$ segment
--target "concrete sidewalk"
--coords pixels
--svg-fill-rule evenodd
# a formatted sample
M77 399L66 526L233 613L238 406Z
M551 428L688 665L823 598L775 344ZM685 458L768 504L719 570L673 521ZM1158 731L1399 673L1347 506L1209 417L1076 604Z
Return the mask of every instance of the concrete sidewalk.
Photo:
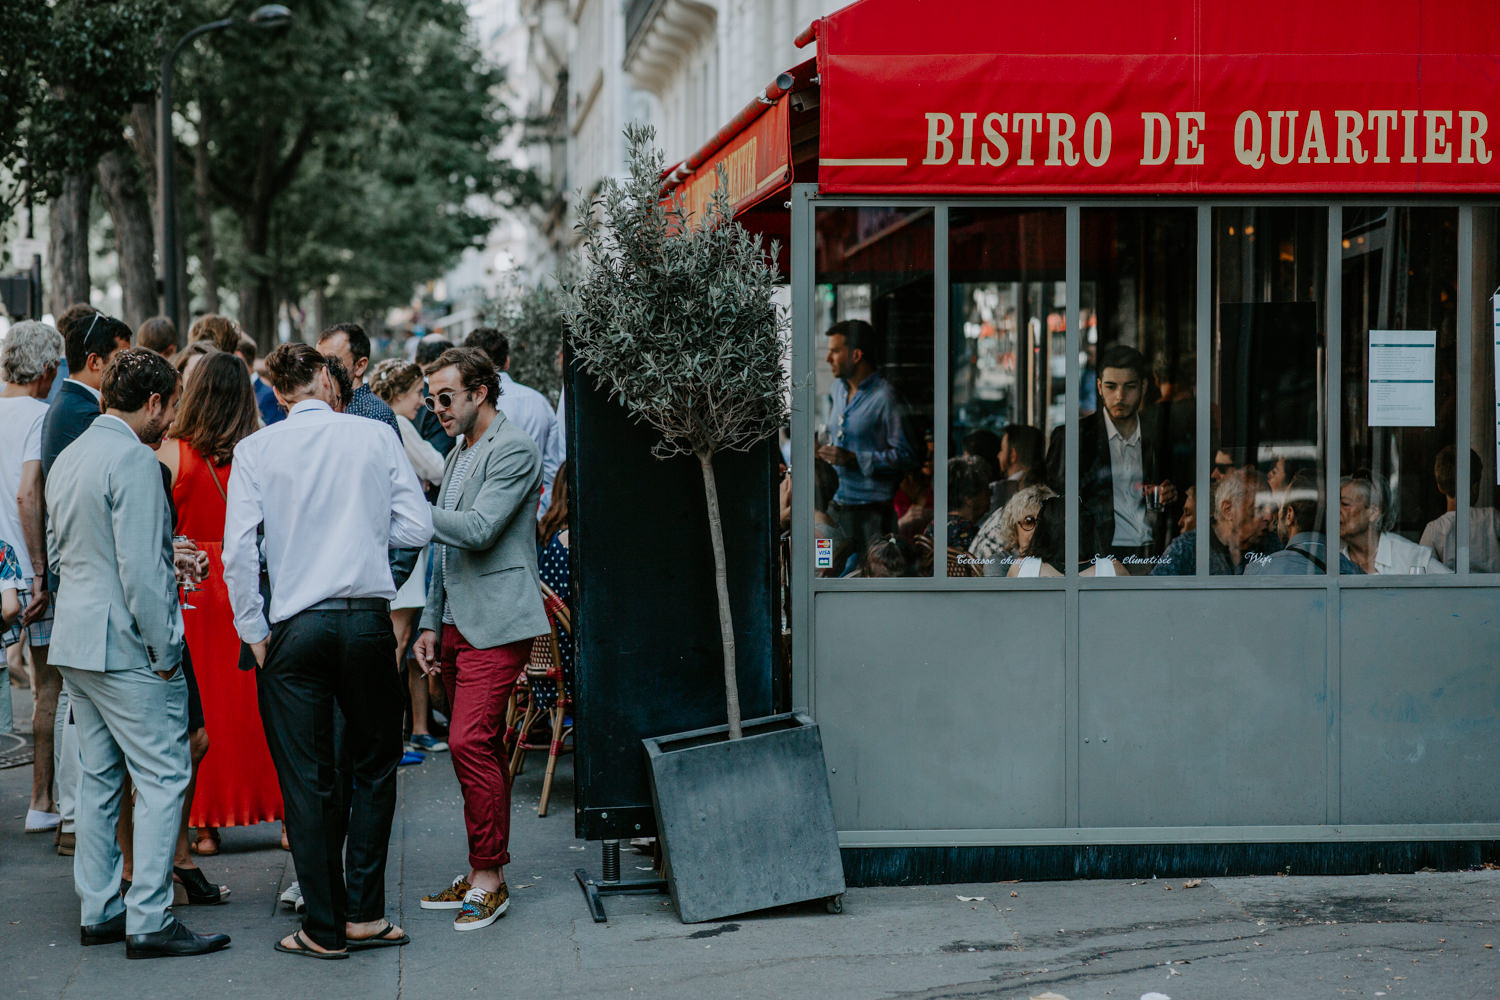
M411 933L413 944L328 964L278 955L271 945L297 923L274 902L292 873L275 824L224 831L223 854L200 862L210 876L234 888L226 906L178 911L190 928L231 933L231 949L202 959L129 962L121 945L80 949L70 861L56 856L50 837L22 834L31 770L0 770L0 998L157 998L161 1000L515 997L781 998L1110 998L1353 997L1494 998L1500 993L1500 871L1344 878L1282 877L1205 880L1194 888L1179 880L1064 882L849 890L841 916L813 904L711 925L681 925L664 895L607 897L608 924L592 923L572 874L576 867L598 868L599 848L572 837L572 763L561 763L549 817L535 816L541 767L517 779L509 915L487 930L459 935L451 930L451 915L419 910L418 896L442 886L466 866L460 802L448 755L438 753L422 765L403 768L389 873L389 915ZM626 851L625 874L649 861Z

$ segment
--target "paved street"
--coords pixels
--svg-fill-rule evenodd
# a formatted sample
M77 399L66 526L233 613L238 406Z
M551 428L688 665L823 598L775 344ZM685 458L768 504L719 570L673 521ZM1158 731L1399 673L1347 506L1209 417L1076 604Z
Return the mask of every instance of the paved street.
M1178 880L1066 882L850 890L839 917L812 906L703 926L682 926L664 896L609 897L609 924L591 922L572 876L574 867L598 864L598 847L572 838L570 761L562 763L550 817L534 815L541 775L535 766L517 782L510 913L491 929L459 936L442 915L419 910L418 895L445 883L464 863L458 789L445 753L422 765L403 769L389 876L390 912L415 939L405 948L359 954L344 962L320 963L277 955L270 945L295 924L274 902L292 873L274 824L224 832L224 853L203 866L234 889L227 906L179 912L193 928L231 933L230 950L203 959L128 963L120 946L80 949L70 864L55 854L49 837L21 834L30 769L0 770L0 997L70 1000L280 998L578 997L745 998L820 996L858 998L1101 998L1355 997L1492 998L1500 994L1500 871L1336 878L1290 877L1207 879L1194 888ZM647 860L626 852L625 871Z

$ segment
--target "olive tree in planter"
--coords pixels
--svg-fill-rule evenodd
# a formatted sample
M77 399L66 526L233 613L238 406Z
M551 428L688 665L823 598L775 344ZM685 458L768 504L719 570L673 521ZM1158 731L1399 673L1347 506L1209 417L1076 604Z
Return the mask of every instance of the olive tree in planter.
M788 420L785 326L772 297L778 277L775 254L731 218L723 176L703 218L690 218L679 196L664 203L659 196L663 162L649 126L628 126L630 177L624 181L606 180L597 198L580 206L581 256L577 279L565 285L565 316L574 357L614 401L662 435L653 452L661 460L690 455L701 469L715 573L728 725L646 740L656 813L674 899L684 922L701 921L788 903L840 896L844 887L820 738L813 720L799 714L742 722L738 693L735 641L714 458L721 451L746 451L775 434Z

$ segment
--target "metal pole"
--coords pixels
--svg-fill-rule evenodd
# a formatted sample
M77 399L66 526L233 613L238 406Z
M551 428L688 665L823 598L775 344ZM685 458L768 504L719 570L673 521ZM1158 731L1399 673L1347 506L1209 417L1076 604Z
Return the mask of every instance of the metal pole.
M202 34L233 26L238 23L233 17L198 26L183 35L164 55L161 70L158 131L158 199L161 217L163 285L163 313L172 321L182 337L182 318L178 312L179 294L176 265L177 253L177 238L175 212L174 147L172 128L172 81L174 64L179 53L188 42Z

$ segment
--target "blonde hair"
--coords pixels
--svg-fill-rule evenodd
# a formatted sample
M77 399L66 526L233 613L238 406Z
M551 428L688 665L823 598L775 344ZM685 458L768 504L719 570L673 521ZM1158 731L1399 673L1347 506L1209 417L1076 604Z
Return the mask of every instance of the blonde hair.
M421 369L415 364L399 359L389 359L376 364L369 374L369 387L376 395L389 404L400 398L414 386L420 383L423 377Z

